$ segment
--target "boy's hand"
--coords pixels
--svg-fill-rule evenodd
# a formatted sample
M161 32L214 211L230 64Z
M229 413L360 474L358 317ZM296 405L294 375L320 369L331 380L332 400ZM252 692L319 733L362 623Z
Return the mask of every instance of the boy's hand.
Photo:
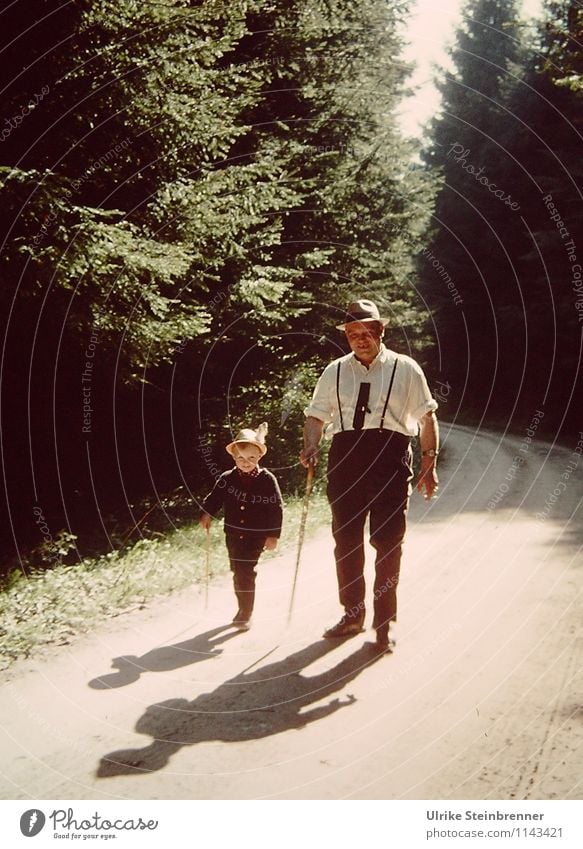
M209 530L212 522L212 517L207 513L203 513L200 518L199 521L200 526L207 532Z
M265 541L264 548L265 550L274 551L277 549L278 542L278 538L274 537L267 537Z

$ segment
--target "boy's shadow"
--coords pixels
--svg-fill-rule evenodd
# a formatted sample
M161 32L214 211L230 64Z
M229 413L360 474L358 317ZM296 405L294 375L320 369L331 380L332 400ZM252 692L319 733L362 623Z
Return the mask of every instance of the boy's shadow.
M177 669L221 655L223 650L218 648L219 644L231 639L240 633L230 625L215 628L183 642L153 649L140 657L131 655L118 657L112 660L112 667L119 671L96 677L89 682L89 687L99 690L117 688L129 685L138 680L143 672L157 672ZM215 639L222 631L227 631L222 637Z
M129 749L109 753L101 759L97 772L99 778L152 772L164 768L172 755L183 747L209 741L238 742L259 739L293 729L300 729L309 723L326 717L357 700L349 694L345 699L334 698L325 704L302 713L302 710L341 689L364 669L380 657L368 643L332 668L311 677L301 676L300 671L338 646L328 640L321 640L283 659L249 673L243 672L223 683L211 693L203 694L189 702L186 698L177 698L149 706L136 725L136 732L152 736L154 742L141 749Z

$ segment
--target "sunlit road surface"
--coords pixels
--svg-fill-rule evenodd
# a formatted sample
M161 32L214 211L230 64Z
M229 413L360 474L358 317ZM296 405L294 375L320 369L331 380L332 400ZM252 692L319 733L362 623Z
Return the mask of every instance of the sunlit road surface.
M327 526L304 548L292 621L286 622L296 552L289 550L260 566L254 628L243 635L228 627L234 608L229 576L213 581L206 610L203 591L193 588L150 607L104 623L103 628L44 659L21 662L8 674L0 692L1 797L25 799L247 799L258 798L325 799L514 799L581 798L583 794L583 642L581 633L583 445L561 448L456 427L446 431L439 498L429 504L413 495L400 590L399 641L395 654L377 658L372 648L373 631L340 643L321 639L322 630L339 618L331 539Z

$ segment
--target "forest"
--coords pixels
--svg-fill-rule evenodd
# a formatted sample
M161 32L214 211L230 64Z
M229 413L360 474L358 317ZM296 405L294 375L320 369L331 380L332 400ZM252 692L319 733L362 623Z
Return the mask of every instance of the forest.
M304 408L323 366L347 347L335 327L353 297L373 298L390 318L386 343L423 364L444 420L526 434L558 442L583 429L580 373L583 318L583 233L580 226L583 180L583 11L575 0L546 2L540 20L524 20L516 0L467 0L451 53L451 68L436 69L442 104L420 139L405 137L397 119L398 106L410 91L411 65L402 60L410 4L401 0L163 0L38 0L32 6L20 0L2 11L3 119L0 135L2 368L0 373L3 506L0 521L4 572L19 559L44 568L100 550L145 531L144 514L160 529L197 518L197 503L213 481L213 469L228 467L224 445L240 427L269 422L269 462L288 494L301 490L305 473L298 463Z

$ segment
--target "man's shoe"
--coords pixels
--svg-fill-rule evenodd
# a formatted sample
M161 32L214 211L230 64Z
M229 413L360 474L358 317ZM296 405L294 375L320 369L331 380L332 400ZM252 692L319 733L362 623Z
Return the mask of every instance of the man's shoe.
M354 636L360 633L364 630L362 620L356 620L347 616L343 616L341 620L336 625L329 628L324 632L323 636L326 638L341 638Z
M376 645L379 650L384 653L391 653L394 651L396 644L396 639L394 629L389 627L387 624L376 629Z

